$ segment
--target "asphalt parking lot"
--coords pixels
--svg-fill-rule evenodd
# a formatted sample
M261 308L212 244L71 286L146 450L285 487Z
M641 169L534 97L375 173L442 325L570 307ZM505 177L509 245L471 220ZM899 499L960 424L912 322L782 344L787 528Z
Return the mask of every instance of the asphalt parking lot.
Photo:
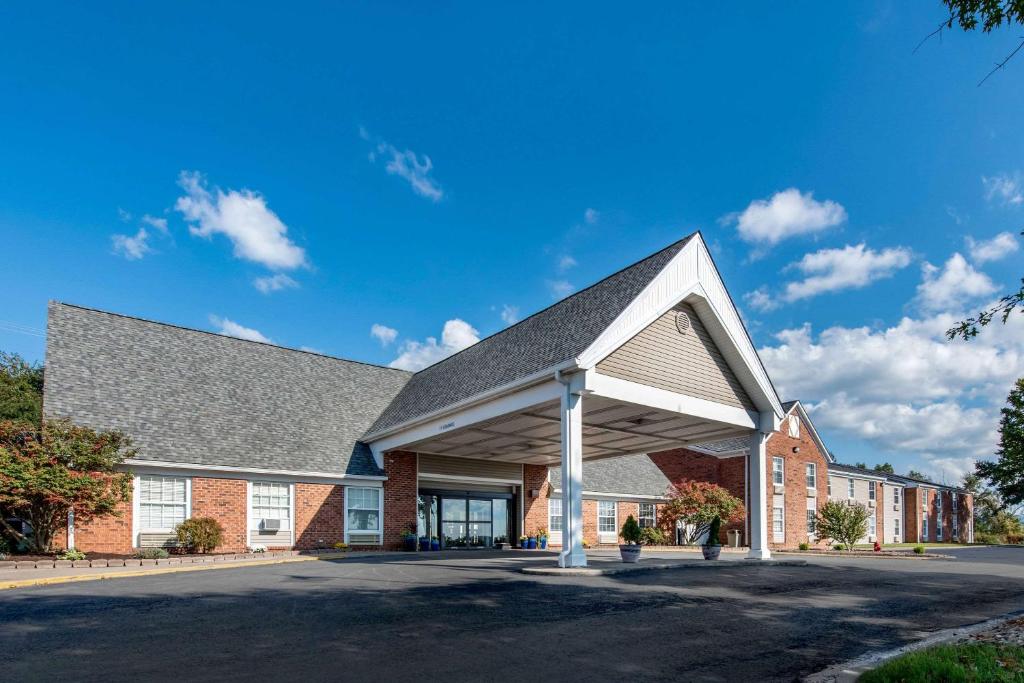
M35 587L0 592L0 670L6 680L201 680L280 679L397 681L444 679L448 681L518 680L528 676L559 676L595 680L791 680L874 649L896 647L941 629L968 624L1024 608L1024 551L1007 547L955 550L956 561L812 559L808 567L752 567L740 562L721 570L679 569L600 577L527 576L515 570L527 563L550 562L551 558L521 553L454 553L356 558Z

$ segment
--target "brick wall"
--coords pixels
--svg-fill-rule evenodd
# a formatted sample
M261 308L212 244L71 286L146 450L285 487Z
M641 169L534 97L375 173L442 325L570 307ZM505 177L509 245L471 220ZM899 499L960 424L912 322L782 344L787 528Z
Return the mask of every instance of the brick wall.
M311 549L332 546L336 543L344 541L344 519L345 513L344 486L339 485L304 483L295 483L295 548L300 549Z
M524 483L523 502L523 519L522 534L529 535L543 528L548 528L548 500L553 488L548 481L548 468L545 466L528 464L523 466ZM537 490L540 494L535 498L530 496L533 490ZM518 537L513 542L518 544Z
M906 487L904 491L903 509L905 529L904 530L904 541L908 543L915 543L920 541L921 501L919 494L921 489Z
M384 466L385 474L388 478L384 483L384 526L383 545L385 549L402 549L402 533L411 528L415 533L417 520L417 458L415 453L402 451L392 451L384 455Z
M75 546L84 552L90 552L120 554L129 554L133 553L132 542L132 503L130 501L119 504L117 516L107 516L94 518L88 522L75 521ZM54 548L67 548L66 524L55 539Z
M192 518L209 517L216 519L224 529L222 544L216 548L217 552L244 552L248 545L247 534L247 481L238 479L228 479L192 477L192 495L191 514Z

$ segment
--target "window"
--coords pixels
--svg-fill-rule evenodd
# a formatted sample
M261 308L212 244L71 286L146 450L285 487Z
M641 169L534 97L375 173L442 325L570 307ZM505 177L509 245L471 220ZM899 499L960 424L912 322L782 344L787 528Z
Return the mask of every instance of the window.
M360 532L379 532L381 528L381 488L358 488L352 487L346 489L346 530Z
M830 498L832 495L832 478L830 475L827 479L827 494Z
M876 481L869 481L869 501L876 501Z
M650 528L655 526L655 505L652 503L639 503L639 524L641 528Z
M251 483L252 495L252 517L257 525L261 519L272 519L285 521L280 527L286 529L290 528L291 508L291 487L288 483L255 481Z
M936 529L936 540L941 541L943 540L943 525L941 519L937 522Z
M855 498L855 488L854 479L848 477L848 498Z
M952 519L952 535L954 540L959 538L958 531L958 520L955 515Z
M780 542L784 541L784 512L782 507L773 507L772 522L774 539L776 542Z
M928 490L921 489L921 495L922 511L926 513L928 509Z
M900 520L897 516L894 520L894 542L899 542L900 534Z
M780 486L784 484L784 458L775 456L772 460L773 462L773 484Z
M811 489L816 488L816 464L812 463L806 463L806 486Z
M563 532L563 526L562 500L558 498L550 498L548 502L549 512L549 528L550 532Z
M599 533L610 533L617 534L616 513L616 501L598 501L598 529Z
M876 516L873 511L868 520L868 528L867 532L869 539L875 537L877 528L876 521Z
M958 495L954 493L951 497L952 497L952 506L954 513L957 511L958 507L958 500L959 496Z
M935 499L935 506L938 513L941 514L942 508L943 492L937 492Z
M900 503L901 492L901 488L897 487L893 487L893 501L895 505L899 505Z
M799 417L795 415L791 415L788 419L788 433L791 438L799 439L800 435L800 422Z
M188 480L184 477L153 475L140 475L139 480L139 529L150 531L172 531L176 525L188 519Z
M922 520L922 536L921 541L927 541L929 536L928 529L928 522L927 518Z
M812 535L816 533L816 510L812 509L807 509L806 512L807 527L807 531L808 535Z

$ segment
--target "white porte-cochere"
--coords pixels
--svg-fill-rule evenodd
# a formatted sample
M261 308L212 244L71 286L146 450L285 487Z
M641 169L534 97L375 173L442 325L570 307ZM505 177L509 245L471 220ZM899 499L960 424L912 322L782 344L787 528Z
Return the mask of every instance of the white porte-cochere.
M666 259L613 319L574 355L505 384L495 377L488 390L419 417L369 435L366 440L379 463L387 450L400 450L485 460L561 467L563 546L557 563L564 567L586 567L587 559L583 544L583 471L586 461L667 450L726 439L750 438L748 469L751 534L749 558L768 559L766 437L778 428L785 412L699 234L695 234ZM587 296L603 303L592 291L613 281L614 276L578 294L574 315L584 315ZM489 343L515 327L479 343L484 352ZM579 320L560 318L558 325L577 325Z

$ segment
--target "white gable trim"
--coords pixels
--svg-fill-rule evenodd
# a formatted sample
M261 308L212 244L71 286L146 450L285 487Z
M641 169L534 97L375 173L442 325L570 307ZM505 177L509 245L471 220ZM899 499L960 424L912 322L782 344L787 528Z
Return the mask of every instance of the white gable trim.
M835 458L827 448L818 433L805 409L800 401L796 401L794 406L790 411L791 414L794 409L798 410L800 418L809 429L812 437L819 449L825 456L827 463L835 462Z
M693 237L640 294L580 356L578 361L581 368L590 369L678 303L685 300L693 306L727 362L760 412L772 412L778 422L784 415L781 403L753 346L699 232Z

